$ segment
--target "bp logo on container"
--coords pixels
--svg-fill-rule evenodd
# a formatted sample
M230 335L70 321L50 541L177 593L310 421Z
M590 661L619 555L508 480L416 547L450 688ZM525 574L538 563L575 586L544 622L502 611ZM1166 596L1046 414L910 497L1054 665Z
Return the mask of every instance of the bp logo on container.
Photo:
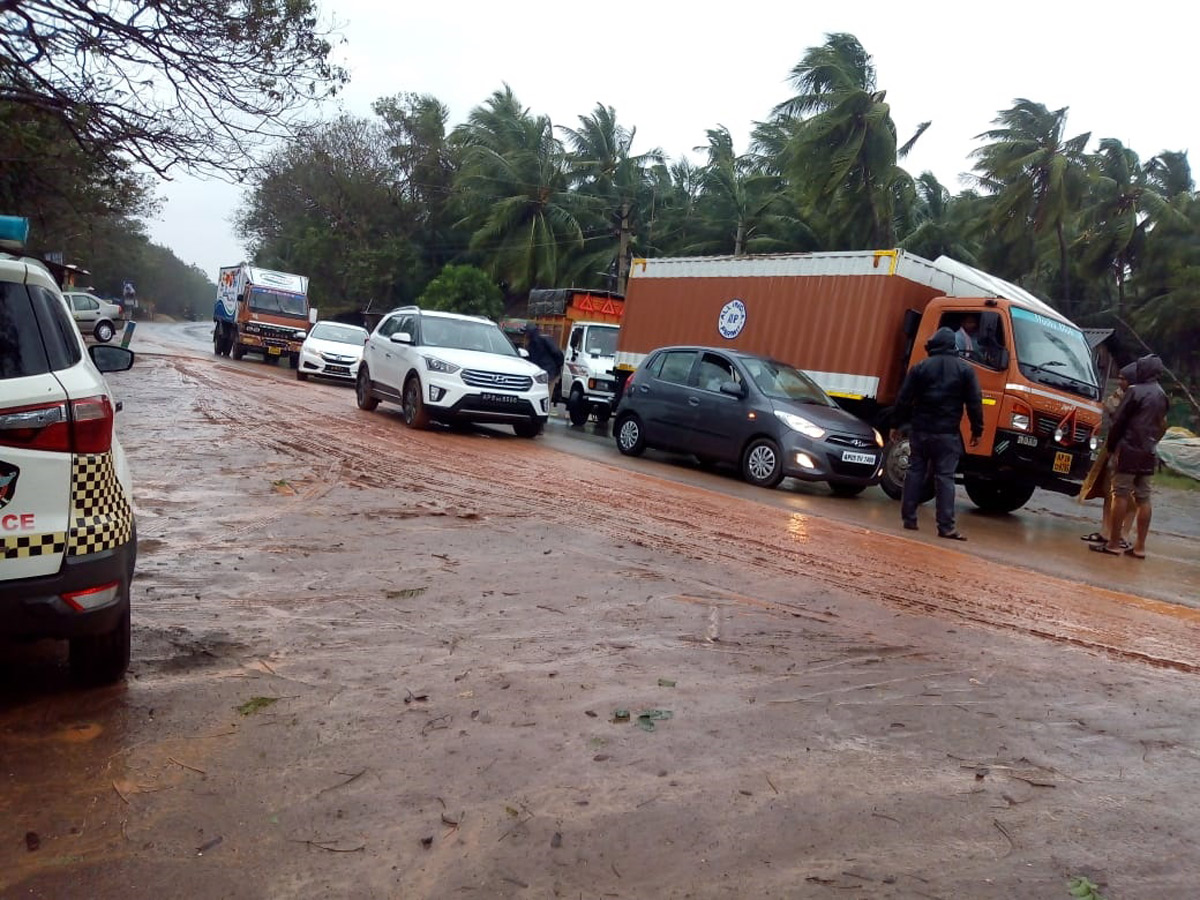
M719 315L718 324L718 329L722 337L730 340L736 338L743 330L747 317L746 306L741 299L734 298L723 306Z

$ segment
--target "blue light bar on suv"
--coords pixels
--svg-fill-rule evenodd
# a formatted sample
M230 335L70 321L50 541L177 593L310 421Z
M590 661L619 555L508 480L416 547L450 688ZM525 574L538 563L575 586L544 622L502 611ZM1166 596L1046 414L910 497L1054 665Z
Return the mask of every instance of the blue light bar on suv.
M0 241L14 242L23 246L28 238L29 228L29 219L24 217L8 216L0 216Z

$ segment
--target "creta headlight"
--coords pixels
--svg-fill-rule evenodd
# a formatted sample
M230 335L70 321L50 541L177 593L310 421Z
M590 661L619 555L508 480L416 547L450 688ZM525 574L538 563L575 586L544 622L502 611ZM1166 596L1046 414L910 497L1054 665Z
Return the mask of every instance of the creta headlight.
M548 384L549 379L548 374L544 371L539 371L534 377L534 381L539 384Z
M812 438L817 439L821 438L826 434L826 430L800 415L776 410L774 414L781 421L791 429Z
M434 372L445 374L454 374L460 370L461 366L453 364L431 356L423 357L428 370Z

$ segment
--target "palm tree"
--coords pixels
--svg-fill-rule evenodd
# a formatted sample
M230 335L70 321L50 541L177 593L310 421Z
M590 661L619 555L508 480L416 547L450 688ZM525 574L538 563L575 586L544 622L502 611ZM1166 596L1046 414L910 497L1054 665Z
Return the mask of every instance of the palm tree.
M775 130L792 136L785 154L786 173L800 191L808 208L828 209L844 226L836 238L844 249L894 246L896 198L908 195L908 175L897 164L931 123L922 123L912 138L900 147L885 92L876 89L876 72L870 56L852 34L828 34L825 45L809 48L790 74L798 94L774 108Z
M593 270L600 264L606 269L615 261L615 290L624 294L631 252L636 242L640 214L649 210L653 193L649 172L650 166L664 162L662 150L655 148L643 154L633 155L630 150L637 131L618 125L614 108L598 104L591 116L579 116L579 129L562 128L571 150L569 165L581 195L603 223L612 225L618 237L615 258L610 250L601 249L590 255L582 262L585 271Z
M1042 104L1025 99L1016 99L1012 108L1001 112L992 122L999 126L975 137L990 142L970 154L977 160L975 184L996 196L989 223L1006 239L1017 242L1031 232L1034 238L1052 230L1057 240L1062 297L1070 312L1070 290L1066 220L1080 203L1085 185L1084 149L1091 135L1087 132L1064 141L1067 107L1051 111Z
M460 223L473 231L469 247L482 257L485 269L506 287L510 295L523 294L536 285L558 285L569 251L584 246L584 232L576 216L566 153L547 116L531 116L506 85L468 115L467 122L455 130L451 140L461 148L462 161L455 185L465 211Z
M977 249L970 237L971 220L963 215L969 208L969 202L960 202L960 198L952 196L931 172L924 172L915 181L916 201L913 206L913 226L900 240L900 246L917 254L932 259L945 255L969 264L975 264Z

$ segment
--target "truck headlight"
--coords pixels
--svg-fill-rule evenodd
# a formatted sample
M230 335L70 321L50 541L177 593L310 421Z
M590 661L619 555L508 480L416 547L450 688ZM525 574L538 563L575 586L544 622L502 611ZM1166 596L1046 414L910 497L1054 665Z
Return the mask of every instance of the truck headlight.
M1010 422L1012 428L1022 431L1028 431L1030 428L1030 416L1018 413L1013 413Z
M814 439L822 438L826 433L824 429L802 416L787 412L776 410L774 414L781 421L791 429Z
M1100 447L1100 441L1097 435L1092 435L1089 440L1089 449L1094 452Z
M454 374L460 370L461 366L453 364L432 356L424 356L423 358L428 370L434 372L444 374Z

